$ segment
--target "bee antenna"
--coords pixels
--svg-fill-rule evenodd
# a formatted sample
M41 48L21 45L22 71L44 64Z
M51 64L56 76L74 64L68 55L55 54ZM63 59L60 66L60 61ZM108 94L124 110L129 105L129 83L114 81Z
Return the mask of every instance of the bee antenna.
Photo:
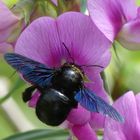
M73 64L74 62L74 60L70 53L69 49L67 47L63 41L62 43L66 50L68 54L72 61Z
M103 66L97 65L80 65L80 67L94 67L105 68Z

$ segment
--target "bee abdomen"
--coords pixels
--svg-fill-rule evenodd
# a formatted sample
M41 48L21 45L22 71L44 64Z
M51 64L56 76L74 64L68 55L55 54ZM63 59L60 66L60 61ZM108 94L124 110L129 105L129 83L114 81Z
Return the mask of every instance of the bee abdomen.
M72 108L71 102L68 97L63 94L57 90L52 88L48 89L47 89L44 94L41 95L37 103L36 108L36 113L39 119L44 123L48 125L55 126L60 125L67 117L69 113Z

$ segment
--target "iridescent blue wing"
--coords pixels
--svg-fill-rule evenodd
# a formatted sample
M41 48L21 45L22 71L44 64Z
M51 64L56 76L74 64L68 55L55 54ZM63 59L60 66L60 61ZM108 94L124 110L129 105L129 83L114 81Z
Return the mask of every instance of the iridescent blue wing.
M56 70L57 69L51 69L46 67L45 65L23 56L15 53L8 53L4 55L5 60L14 68L19 72L22 74L23 78L32 84L36 86L42 87L46 87L49 83Z
M103 99L96 95L91 91L86 88L84 88L80 90L75 96L75 98L83 107L92 112L97 112L110 117L118 121L123 122L124 120L122 116L110 105L103 100Z

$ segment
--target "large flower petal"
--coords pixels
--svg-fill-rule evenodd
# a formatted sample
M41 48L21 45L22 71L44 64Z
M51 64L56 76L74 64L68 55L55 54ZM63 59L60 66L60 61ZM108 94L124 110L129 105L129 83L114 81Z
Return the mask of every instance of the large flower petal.
M79 13L69 12L71 13L64 14L58 18L57 22L59 34L60 34L60 40L65 43L69 50L72 58L76 61L76 64L81 65L98 65L103 67L107 66L110 61L110 57L109 46L110 43L101 33L95 26L92 22L88 16L83 15ZM91 89L102 97L107 101L107 97L105 91L104 92L102 81L99 75L102 69L98 67L83 67L85 73L88 77L90 81L87 87L91 87ZM74 22L78 20L80 22ZM72 15L74 14L75 16ZM67 52L66 53L68 56Z
M93 23L89 17L80 13L76 12L69 12L60 16L57 20L57 24L58 30L60 37L61 42L64 42L65 44L68 48L72 58L73 58L76 64L81 65L95 65L93 64L99 65L101 65L106 61L108 64L109 60L107 62L106 59L101 58L104 54L109 48L110 47L110 43L105 37L97 28ZM106 57L110 56L109 52L108 55ZM68 53L64 53L67 55L68 57Z
M140 38L139 40L140 34L140 22L139 17L125 24L122 28L118 35L117 39L121 44L122 46L128 49L135 50L140 50Z
M45 17L39 19L35 21L24 31L22 35L19 39L16 45L16 52L26 56L31 56L32 59L37 60L38 58L38 61L55 67L56 63L59 67L61 61L65 56L66 61L72 61L71 59L73 58L76 64L81 65L97 65L105 67L109 62L110 58L110 54L108 48L110 47L110 43L105 37L95 26L89 17L80 13L76 12L69 12L62 15L56 19L56 21L50 18ZM90 70L95 71L99 73L104 68L95 67L91 67ZM64 47L63 43L66 45L67 49ZM86 71L87 70L89 69L85 67ZM32 50L31 52L31 48L32 46Z
M104 2L101 0L88 0L88 7L90 15L92 19L95 24L108 39L113 42L114 39L116 35L120 29L122 25L122 16L120 12L120 10L116 2L113 0L110 3L110 0L104 0Z
M114 103L114 107L121 113L125 120L126 121L122 124L120 124L120 123L110 119L111 118L106 119L105 126L104 136L104 140L112 139L115 140L129 140L140 139L140 122L139 124L137 109L135 97L133 93L131 91L127 93L120 98Z
M62 56L60 47L60 43L58 34L55 21L54 19L47 17L43 17L36 20L29 26L26 29L19 38L16 45L15 49L15 53L16 52L27 57L29 57L32 59L48 65L49 66L53 66L60 65L60 60L61 62Z
M117 34L121 28L124 22L133 18L136 14L136 8L138 8L134 5L134 1L132 0L110 0L103 0L105 1L99 0L88 0L88 7L90 15L93 21L96 25L104 34L109 40L113 42Z

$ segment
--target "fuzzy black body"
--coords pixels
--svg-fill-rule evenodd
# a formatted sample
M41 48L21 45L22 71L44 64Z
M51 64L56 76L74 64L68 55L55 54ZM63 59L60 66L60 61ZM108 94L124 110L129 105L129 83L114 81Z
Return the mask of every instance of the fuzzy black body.
M70 98L72 97L73 99L74 95L74 92L78 91L81 87L82 87L83 83L82 73L80 73L80 70L75 66L71 64L67 64L67 63L65 64L61 67L59 71L58 70L54 76L53 75L52 82L51 81L53 88L57 89L57 90L61 91Z
M62 123L67 117L72 108L76 108L78 103L77 102L74 98L75 94L75 93L82 85L82 79L81 75L77 70L77 68L73 65L68 64L64 64L54 75L51 81L51 86L43 89L39 89L42 94L39 99L36 106L36 113L39 119L43 122L47 124L47 125L56 126Z

